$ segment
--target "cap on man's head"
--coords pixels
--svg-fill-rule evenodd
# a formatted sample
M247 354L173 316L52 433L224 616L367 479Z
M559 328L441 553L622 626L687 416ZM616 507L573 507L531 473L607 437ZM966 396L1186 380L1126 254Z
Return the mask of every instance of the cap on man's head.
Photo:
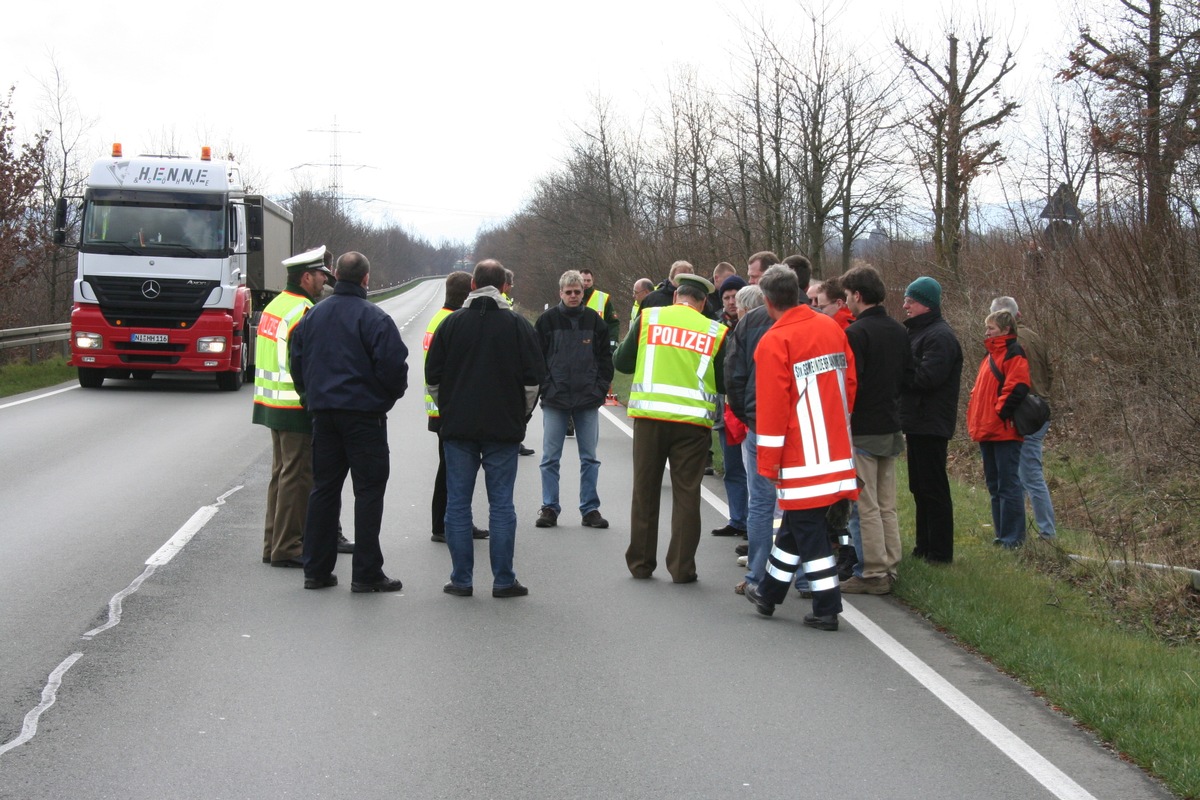
M737 291L749 284L738 275L730 275L721 282L719 295L724 296L725 292L732 290Z
M927 276L921 276L908 285L904 295L913 299L930 308L940 308L942 293L942 288L936 280Z
M702 276L690 273L681 273L676 275L675 282L678 285L690 284L701 289L707 294L712 293L715 288L712 282Z
M323 272L330 278L335 277L330 267L332 263L332 254L326 246L322 245L311 250L293 256L282 261L282 265L287 269L290 275L297 276L309 270L317 270Z

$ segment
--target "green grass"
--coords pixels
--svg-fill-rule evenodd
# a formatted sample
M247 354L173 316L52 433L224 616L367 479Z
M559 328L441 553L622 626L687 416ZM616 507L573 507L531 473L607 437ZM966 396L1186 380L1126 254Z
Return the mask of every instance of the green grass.
M895 594L941 628L1041 695L1052 705L1076 719L1139 765L1164 780L1171 789L1185 797L1200 798L1200 651L1194 646L1172 646L1149 633L1121 623L1109 605L1068 578L1078 568L1064 559L1060 550L1035 538L1017 553L993 547L989 499L985 488L953 481L956 529L954 565L934 567L914 558L902 561ZM1129 579L1158 586L1157 595L1186 592L1183 577L1137 574ZM902 533L913 531L912 504L903 475L898 479ZM912 549L911 535L905 537L905 553ZM1057 574L1047 574L1046 565L1058 568Z
M6 397L58 384L67 381L75 380L77 375L76 369L67 365L63 357L58 356L33 364L17 363L0 367L0 397Z

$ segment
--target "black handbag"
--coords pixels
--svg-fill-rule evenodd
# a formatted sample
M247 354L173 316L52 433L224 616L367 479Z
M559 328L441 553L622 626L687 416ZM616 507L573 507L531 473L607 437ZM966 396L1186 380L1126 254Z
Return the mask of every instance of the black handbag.
M1043 427L1051 418L1051 410L1047 400L1030 390L1014 411L1012 421L1017 432L1023 437L1035 433ZM997 394L1002 393L1005 377L989 353L988 358L990 367L999 383Z

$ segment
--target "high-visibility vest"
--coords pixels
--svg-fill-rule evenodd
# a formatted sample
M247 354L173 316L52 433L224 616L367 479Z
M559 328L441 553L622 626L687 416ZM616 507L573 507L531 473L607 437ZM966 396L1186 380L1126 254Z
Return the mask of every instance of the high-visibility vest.
M607 293L594 289L585 306L595 311L603 318L605 309L609 300L609 295Z
M637 359L627 416L693 424L711 428L716 420L717 398L713 360L729 328L684 305L647 308L641 316Z
M428 325L423 338L423 363L427 356L432 340L437 329L447 316L453 313L451 309L443 307L436 312ZM439 417L440 413L437 405L428 391L427 385L424 400L426 413L430 417Z
M259 321L256 342L254 403L266 407L285 409L301 409L302 405L290 371L288 357L288 342L291 333L307 311L313 307L313 301L306 296L284 291L266 306Z

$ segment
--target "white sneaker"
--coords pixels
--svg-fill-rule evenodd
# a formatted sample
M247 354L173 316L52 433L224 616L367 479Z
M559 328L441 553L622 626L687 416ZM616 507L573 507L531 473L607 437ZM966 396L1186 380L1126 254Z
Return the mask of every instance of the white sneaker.
M748 563L748 556L740 556L737 560L738 566L746 567Z

